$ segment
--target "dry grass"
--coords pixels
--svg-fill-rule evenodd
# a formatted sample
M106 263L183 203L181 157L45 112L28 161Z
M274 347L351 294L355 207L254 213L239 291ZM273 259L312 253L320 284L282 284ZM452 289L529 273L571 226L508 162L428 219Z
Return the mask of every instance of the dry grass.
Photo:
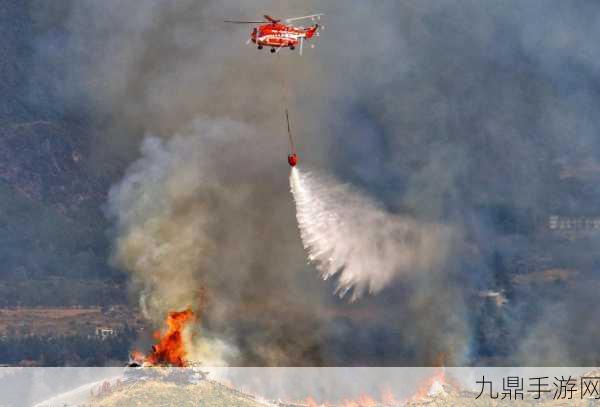
M115 406L194 406L215 407L219 406L226 407L234 406L245 407L264 407L265 405L252 397L228 388L215 382L203 381L197 384L189 384L185 385L155 381L148 382L137 382L130 386L126 385L97 400L94 406L110 407Z

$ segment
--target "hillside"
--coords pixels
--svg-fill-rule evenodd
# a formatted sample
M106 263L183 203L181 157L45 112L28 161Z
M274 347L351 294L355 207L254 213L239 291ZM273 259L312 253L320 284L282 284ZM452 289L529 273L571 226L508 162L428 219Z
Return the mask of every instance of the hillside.
M100 132L91 122L84 104L77 107L70 102L61 85L65 78L61 41L67 41L61 30L60 9L31 0L24 1L8 0L0 5L0 174L0 264L0 306L54 306L84 304L91 305L114 302L121 303L125 300L122 274L107 265L110 247L107 231L109 227L102 210L108 190L118 173L118 163L93 159L93 146L97 145ZM53 46L57 52L49 56L48 46Z
M162 406L166 405L218 407L224 406L257 407L266 405L249 396L212 381L203 381L197 384L180 385L173 383L154 381L137 382L132 385L117 390L104 397L100 397L95 405L105 407L129 405L134 406Z
M347 399L337 402L318 402L308 395L305 401L273 401L250 395L211 380L202 380L195 382L184 380L179 381L166 378L150 380L146 379L142 380L119 381L96 386L98 390L93 390L92 405L107 407L125 405L161 406L165 405L192 406L200 405L209 407L216 406L263 406L267 405L285 407L399 407L472 406L491 407L508 405L525 406L588 406L592 402L591 397L586 396L582 398L579 393L574 393L570 399L562 393L555 398L555 390L552 389L538 400L534 399L532 395L526 392L523 400L508 399L502 400L502 393L495 400L485 396L478 398L478 393L464 390L455 385L434 381L430 387L421 394L417 393L408 400L397 400L392 395L381 400L364 395L354 400ZM182 380L189 375L189 371L179 372ZM167 375L177 375L177 370L169 370ZM589 373L585 377L593 375L597 378L597 373ZM160 372L154 374L160 376Z

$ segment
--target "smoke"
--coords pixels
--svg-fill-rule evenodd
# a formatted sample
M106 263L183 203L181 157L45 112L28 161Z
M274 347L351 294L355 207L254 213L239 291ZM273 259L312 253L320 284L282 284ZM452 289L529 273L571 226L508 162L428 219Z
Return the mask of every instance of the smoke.
M337 275L338 279L336 291L342 297L352 289L352 301L360 298L364 293L377 294L398 276L426 271L439 270L443 265L453 238L451 231L448 227L420 222L405 216L393 215L386 212L373 201L344 185L292 168L290 175L290 183L297 210L297 218L302 240L310 261L315 263L323 279L328 279Z
M115 222L118 236L115 243L114 263L131 273L133 282L140 294L140 307L146 317L159 326L169 311L192 308L202 321L204 313L205 290L210 284L211 259L218 254L218 246L212 233L218 226L218 219L213 212L215 203L214 192L219 186L211 167L215 159L211 154L230 145L232 139L242 141L249 130L232 121L197 119L188 131L192 136L175 135L167 142L149 135L144 141L141 150L142 156L127 171L122 181L109 191L108 212ZM235 356L235 348L218 339L212 339L198 331L189 350L192 358L216 365L225 363L225 358ZM229 204L237 199L235 195L219 194L220 205Z
M140 158L131 165L120 182L110 189L108 211L116 226L113 262L131 275L133 292L140 295L140 307L155 325L160 328L167 312L191 307L198 317L198 323L191 337L194 341L189 358L203 363L240 365L249 364L290 365L318 359L318 312L323 292L308 285L295 283L301 275L298 265L302 266L301 245L290 245L286 239L299 240L293 224L292 206L285 188L285 176L280 177L281 189L273 190L274 183L269 174L271 164L262 160L266 150L256 141L260 136L251 126L228 119L201 117L167 139L148 134L143 141ZM236 169L223 160L239 153ZM280 168L285 171L287 164L283 155ZM299 317L293 324L289 317L292 313ZM297 254L289 251L297 246ZM280 244L273 236L280 236Z

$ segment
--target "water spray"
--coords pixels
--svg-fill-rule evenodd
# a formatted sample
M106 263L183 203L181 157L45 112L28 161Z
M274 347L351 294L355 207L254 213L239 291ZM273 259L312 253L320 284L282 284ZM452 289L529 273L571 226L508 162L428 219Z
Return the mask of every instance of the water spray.
M307 253L309 263L314 264L324 280L335 277L337 281L336 293L342 297L351 291L351 300L356 300L366 293L373 294L379 292L399 276L438 269L447 254L452 230L446 226L419 221L409 217L390 213L368 197L348 186L315 174L301 171L293 166L290 176L290 186L296 205L298 225L303 245Z

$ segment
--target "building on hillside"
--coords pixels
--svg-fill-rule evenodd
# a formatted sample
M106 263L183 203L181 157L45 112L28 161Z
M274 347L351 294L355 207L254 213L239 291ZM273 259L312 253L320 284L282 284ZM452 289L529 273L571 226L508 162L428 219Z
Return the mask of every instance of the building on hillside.
M100 339L104 340L110 337L116 336L117 333L115 329L108 327L96 327L95 333L97 337L102 338Z
M600 235L600 217L592 217L580 216L574 217L553 215L548 217L547 227L551 232L570 238L592 237L590 236Z

